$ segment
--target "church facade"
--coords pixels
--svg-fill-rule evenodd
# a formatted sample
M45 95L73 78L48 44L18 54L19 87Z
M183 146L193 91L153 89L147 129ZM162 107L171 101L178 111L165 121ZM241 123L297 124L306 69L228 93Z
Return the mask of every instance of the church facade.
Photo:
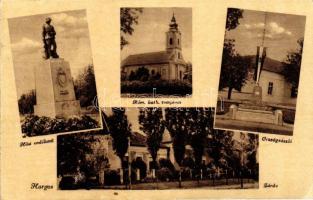
M123 60L121 68L122 72L122 75L126 77L126 80L129 80L130 75L135 73L139 68L143 67L149 70L149 76L153 76L157 75L163 80L184 80L186 76L187 68L187 64L184 59L182 53L182 35L178 28L174 14L169 25L169 29L166 33L166 47L165 51L153 52L138 54L130 55Z

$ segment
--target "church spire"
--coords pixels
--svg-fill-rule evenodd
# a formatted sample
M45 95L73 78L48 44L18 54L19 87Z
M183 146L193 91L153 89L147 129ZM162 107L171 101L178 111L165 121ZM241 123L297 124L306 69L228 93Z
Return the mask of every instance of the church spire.
M167 37L166 42L166 48L168 52L174 52L180 59L181 55L181 34L178 28L178 24L177 24L174 12L173 13L169 26L169 30L166 33Z
M173 16L172 17L170 25L169 23L170 29L176 29L177 31L178 25L176 22L176 19L173 11Z

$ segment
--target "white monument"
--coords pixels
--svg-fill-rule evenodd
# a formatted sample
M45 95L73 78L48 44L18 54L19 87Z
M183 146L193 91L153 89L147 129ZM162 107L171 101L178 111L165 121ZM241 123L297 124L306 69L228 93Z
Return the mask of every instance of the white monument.
M42 33L45 53L44 58L40 66L36 66L35 73L36 104L34 107L34 111L35 115L48 117L55 118L61 117L66 118L70 117L74 115L80 115L80 102L76 100L73 81L72 79L70 67L68 62L61 58L59 56L56 51L57 46L55 41L55 37L56 33L53 26L51 24L51 18L47 17L45 23L42 28Z
M73 82L71 74L70 67L68 62L61 58L51 58L43 61L42 65L36 67L35 71L35 75L36 99L37 103L34 108L35 115L51 117L51 118L60 117L67 118L74 115L80 115L80 102L76 99L75 95Z

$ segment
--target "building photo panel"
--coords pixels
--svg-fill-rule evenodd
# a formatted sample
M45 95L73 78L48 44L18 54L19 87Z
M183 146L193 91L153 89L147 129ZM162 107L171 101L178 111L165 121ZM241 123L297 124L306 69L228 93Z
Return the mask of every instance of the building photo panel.
M8 20L12 51L15 80L17 95L17 103L19 111L20 121L22 133L21 137L27 137L67 132L88 130L102 127L100 113L96 106L97 98L95 75L90 44L88 27L85 10L77 10L75 11L69 11L13 18Z
M226 21L224 42L221 66L219 84L219 88L216 111L214 128L223 129L286 135L293 135L295 119L297 98L299 89L299 82L304 39L305 21L305 16L240 9L236 8L228 8Z
M187 97L192 95L192 8L120 8L120 20L121 70L121 97L142 97L140 98L148 97Z
M124 108L102 108L104 129L83 134L79 133L75 134L61 135L57 137L57 181L59 190L86 189L132 189L136 190L189 189L193 188L212 189L246 189L259 187L259 161L258 156L259 139L258 135L247 133L218 130L213 130L214 108L203 108L145 108L128 107Z

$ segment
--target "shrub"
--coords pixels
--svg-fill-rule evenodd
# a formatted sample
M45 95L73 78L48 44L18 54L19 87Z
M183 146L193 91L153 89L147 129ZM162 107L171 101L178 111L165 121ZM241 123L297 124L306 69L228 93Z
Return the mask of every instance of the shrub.
M107 185L117 185L121 184L120 181L120 174L115 170L107 170L109 171L105 171L104 176L104 184Z
M295 111L293 110L289 110L285 109L287 110L283 110L283 121L290 124L294 124L295 118Z
M62 178L59 184L59 188L62 190L66 190L75 189L76 187L75 181L74 177L68 176L66 177L62 177Z
M182 165L185 167L189 167L187 168L193 169L195 167L195 163L193 159L191 157L187 157L182 161Z
M175 170L175 168L171 161L168 159L162 158L158 160L160 161L159 162L160 168L167 168L171 170L173 173Z
M190 83L185 82L177 80L170 80L172 81L164 80L150 80L148 81L123 81L121 84L121 93L133 93L138 94L149 93L153 93L153 89L156 88L156 94L171 95L183 95L192 94L192 88Z
M131 166L134 171L133 172L135 173L134 177L131 178L134 178L135 181L136 177L136 169L139 169L140 171L140 178L141 180L145 178L146 178L147 175L146 170L147 172L147 167L146 163L141 159L143 158L137 157L136 160L131 163Z
M34 105L36 105L36 94L35 90L31 90L31 91L25 94L22 94L20 98L18 100L18 105L20 114L30 114L34 113Z
M160 168L159 171L158 169L156 174L158 178L161 181L169 181L173 179L174 178L174 174L172 172L169 168L163 167L164 168Z
M22 133L26 135L23 136L33 136L49 134L62 132L67 131L71 131L96 128L98 127L98 122L90 117L88 116L76 117L67 119L67 120L62 118L54 119L47 117L39 117L35 115L28 115L23 121L21 126L22 130Z

